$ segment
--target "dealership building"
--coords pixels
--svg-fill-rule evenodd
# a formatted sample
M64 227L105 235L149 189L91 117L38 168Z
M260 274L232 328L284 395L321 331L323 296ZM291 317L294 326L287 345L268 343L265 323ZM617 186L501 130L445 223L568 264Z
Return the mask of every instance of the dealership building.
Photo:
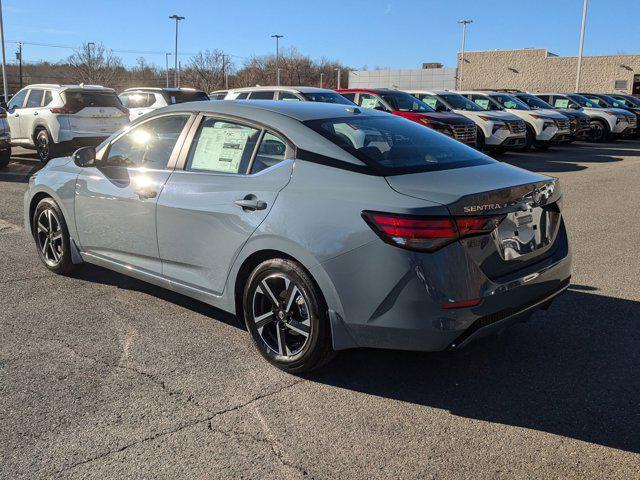
M558 56L544 49L521 49L519 50L502 50L465 52L461 89L516 89L535 92L552 91L566 92L574 91L577 67L577 57ZM604 56L583 56L580 90L596 93L622 92L640 95L640 55L608 55ZM422 69L410 70L388 70L354 71L349 73L349 88L378 88L382 87L404 89L455 89L461 65L461 54L458 54L458 68L445 68L438 64L424 64Z

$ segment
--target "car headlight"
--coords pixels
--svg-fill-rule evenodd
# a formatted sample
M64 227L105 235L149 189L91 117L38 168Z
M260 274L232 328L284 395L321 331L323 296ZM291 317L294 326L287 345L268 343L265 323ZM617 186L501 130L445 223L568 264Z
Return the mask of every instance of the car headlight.
M551 128L552 127L556 127L557 125L555 121L551 120L552 121L545 121L543 124L543 129Z
M499 121L494 121L493 125L492 134L494 134L500 130L509 130L507 125L505 122Z

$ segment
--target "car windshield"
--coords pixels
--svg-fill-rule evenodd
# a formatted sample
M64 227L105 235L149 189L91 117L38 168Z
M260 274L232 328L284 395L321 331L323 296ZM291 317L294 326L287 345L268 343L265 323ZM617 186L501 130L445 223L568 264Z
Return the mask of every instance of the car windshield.
M587 98L581 95L576 94L575 94L568 95L568 99L569 98L582 107L591 108L601 108L593 102L591 101Z
M383 100L389 104L393 110L408 112L416 112L421 113L430 112L434 112L435 110L423 102L409 94L402 92L395 92L385 93L387 92L379 94Z
M167 100L169 104L173 104L189 102L196 101L205 101L210 100L208 96L205 92L201 91L191 91L165 91L164 95Z
M504 109L523 110L530 110L529 106L522 101L510 95L504 94L492 94L491 98L501 105Z
M605 94L598 96L602 99L609 104L609 106L616 108L623 108L627 105L622 101L617 99L609 95L603 95Z
M518 99L526 103L530 108L535 109L554 109L551 105L539 98L532 95L518 95Z
M65 103L71 110L78 111L87 107L111 107L122 108L122 103L118 96L113 92L101 92L79 91L68 91L61 92L65 99Z
M312 120L302 123L365 163L376 173L382 175L391 175L442 170L488 164L496 162L480 152L435 131L403 118L387 115L381 116L359 116Z
M450 93L448 94L443 94L438 96L452 108L452 109L470 111L485 111L482 108L472 101L462 95Z
M635 108L640 107L640 99L630 96L617 96L613 98L615 98L620 102L624 103L625 106Z
M314 102L327 103L341 104L348 105L356 105L346 98L341 95L337 93L329 92L310 92L308 93L302 93L303 97L308 101Z

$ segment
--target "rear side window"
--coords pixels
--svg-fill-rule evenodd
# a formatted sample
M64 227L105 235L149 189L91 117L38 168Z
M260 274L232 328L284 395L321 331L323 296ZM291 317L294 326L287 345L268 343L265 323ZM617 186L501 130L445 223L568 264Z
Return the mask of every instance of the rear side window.
M218 119L208 116L201 124L192 144L186 166L186 170L234 174L245 173L259 137L260 130L247 126Z
M249 92L242 92L238 94L236 98L237 99L241 100L242 99L247 99L249 95Z
M279 163L285 159L286 151L287 147L285 142L278 137L268 132L264 136L258 148L257 154L253 162L250 173L253 174L275 165Z
M115 93L99 92L71 91L65 91L62 94L69 109L73 111L78 111L84 108L99 107L121 107L122 105L120 100Z
M52 95L51 91L47 90L48 91L45 91L44 99L42 105L45 106L49 105L52 101Z
M302 101L297 96L289 92L280 91L279 94L279 100L284 101Z
M329 92L312 92L310 93L304 93L303 96L309 101L325 103L329 103L349 105L353 105L353 101L352 101L356 94L349 94L352 95L350 99L346 98L346 94L342 95L337 93Z
M250 93L249 99L254 100L273 100L275 92L273 91L255 91Z
M495 161L477 151L459 142L414 122L396 116L383 116L367 117L356 116L331 119L324 119L302 122L307 126L368 165L378 175L391 175L442 170L495 163Z
M155 95L147 93L142 92L138 93L131 93L120 96L124 106L128 108L143 108L151 106L155 103Z
M44 94L44 90L38 89L31 89L27 101L25 108L36 108L41 106L42 101Z
M208 95L202 91L178 91L174 92L167 92L165 96L167 99L167 103L172 104L189 102L198 101L208 101L209 99Z
M351 102L355 102L355 96L356 94L352 92L346 92L338 94L342 96Z
M143 123L116 140L110 146L107 157L104 161L105 166L136 167L143 167L151 169L165 169L168 163L176 143L190 116L186 115L170 115L158 117Z

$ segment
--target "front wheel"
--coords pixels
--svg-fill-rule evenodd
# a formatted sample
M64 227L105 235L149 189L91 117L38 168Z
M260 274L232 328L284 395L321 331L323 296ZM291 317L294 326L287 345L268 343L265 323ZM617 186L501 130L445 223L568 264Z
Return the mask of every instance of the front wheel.
M333 354L327 310L321 293L308 273L296 262L284 259L270 259L258 265L251 274L245 286L243 298L244 320L255 344L262 356L275 366L291 373L300 373L312 370L324 364L332 358Z
M50 198L44 198L37 204L32 220L32 230L40 258L47 268L52 271L59 274L65 274L69 273L75 268L71 258L69 232L61 210L54 200Z
M36 148L38 156L41 162L45 164L52 158L55 157L56 147L48 132L45 130L39 130L36 135Z
M605 122L599 119L595 119L590 122L591 128L591 132L590 139L592 142L599 143L603 142L607 139L609 130Z

